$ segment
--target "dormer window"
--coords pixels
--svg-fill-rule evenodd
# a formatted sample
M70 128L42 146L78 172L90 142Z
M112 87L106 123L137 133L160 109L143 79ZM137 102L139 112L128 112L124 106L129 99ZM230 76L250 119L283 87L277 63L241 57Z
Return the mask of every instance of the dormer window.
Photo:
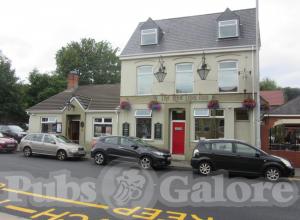
M234 19L236 20L231 20L219 21L219 38L224 38L237 37L239 36L238 21L238 20Z
M157 44L158 42L158 32L156 28L154 29L147 29L141 30L141 45L150 45Z

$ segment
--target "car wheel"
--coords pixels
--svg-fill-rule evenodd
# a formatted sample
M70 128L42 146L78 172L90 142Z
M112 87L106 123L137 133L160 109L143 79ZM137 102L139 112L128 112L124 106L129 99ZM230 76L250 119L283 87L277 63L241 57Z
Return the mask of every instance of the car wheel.
M57 155L57 159L61 161L63 161L67 159L67 155L65 151L63 150L59 150L61 151L58 151Z
M266 179L273 182L279 181L278 180L281 176L281 171L276 167L270 167L266 169L265 174Z
M199 173L202 175L209 175L212 171L212 167L210 163L205 161L204 162L200 162L199 167Z
M103 152L100 152L96 153L96 154L94 158L95 163L98 165L105 165L106 163L106 157L104 153Z
M30 147L25 147L23 150L24 156L26 157L30 157L32 155L32 151Z
M152 160L149 156L145 156L141 158L140 161L140 166L144 169L150 169L152 166Z

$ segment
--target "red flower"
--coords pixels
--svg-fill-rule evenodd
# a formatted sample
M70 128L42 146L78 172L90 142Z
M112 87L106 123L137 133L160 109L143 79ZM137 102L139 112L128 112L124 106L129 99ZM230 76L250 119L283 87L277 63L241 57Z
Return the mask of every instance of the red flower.
M244 100L242 104L243 106L243 108L250 109L252 109L256 107L256 101L255 100L251 98L248 98Z
M120 106L121 109L124 110L130 110L131 108L131 104L127 101L121 101Z
M210 100L208 103L207 108L210 109L218 109L219 108L219 104L218 100Z
M152 101L148 103L148 108L155 111L160 111L161 109L161 104L157 101Z

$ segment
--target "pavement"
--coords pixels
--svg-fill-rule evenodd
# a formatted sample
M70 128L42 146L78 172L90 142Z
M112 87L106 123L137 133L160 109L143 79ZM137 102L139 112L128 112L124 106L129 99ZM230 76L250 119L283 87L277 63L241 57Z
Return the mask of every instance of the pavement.
M24 218L23 218L7 214L0 212L0 219L3 220L29 220Z

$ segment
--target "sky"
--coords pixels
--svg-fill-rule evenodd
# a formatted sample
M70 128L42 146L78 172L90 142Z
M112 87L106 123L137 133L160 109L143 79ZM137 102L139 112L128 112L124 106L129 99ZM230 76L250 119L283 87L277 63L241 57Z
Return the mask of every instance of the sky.
M196 15L209 13L222 12L228 7L232 10L256 7L256 0L154 0L148 1L142 0L16 0L0 0L0 18L1 22L0 31L0 49L4 55L10 59L18 77L26 82L30 71L36 68L43 72L49 72L56 69L55 55L58 50L72 41L78 41L82 38L93 38L97 41L106 40L122 50L139 22L144 21L149 17L156 19L160 19ZM281 86L300 87L300 58L299 54L300 48L298 41L300 37L300 0L259 0L259 18L261 35L260 70L261 79L268 77L275 80Z

